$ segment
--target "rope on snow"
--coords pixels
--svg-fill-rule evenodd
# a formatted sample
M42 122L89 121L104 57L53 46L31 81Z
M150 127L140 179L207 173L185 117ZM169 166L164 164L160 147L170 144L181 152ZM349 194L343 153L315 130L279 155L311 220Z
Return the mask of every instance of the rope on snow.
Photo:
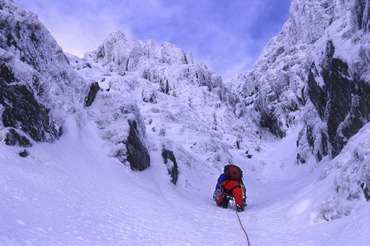
M243 226L238 213L236 209L236 208L235 206L235 210L240 224L242 229L246 236L248 243L249 246L250 246L249 238L248 235Z
M237 216L241 227L247 239L248 245L249 246L250 246L249 238L248 235L243 226L241 220L237 211L235 200L233 200L235 207L234 205L235 211Z

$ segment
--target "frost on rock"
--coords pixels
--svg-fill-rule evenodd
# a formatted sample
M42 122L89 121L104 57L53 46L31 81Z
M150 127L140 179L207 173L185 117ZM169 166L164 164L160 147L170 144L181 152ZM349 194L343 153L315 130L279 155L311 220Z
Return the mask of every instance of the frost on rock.
M102 91L98 92L94 101L88 109L89 114L98 125L102 136L107 142L107 148L111 156L117 157L121 162L126 163L129 155L128 148L125 144L129 135L129 122L137 122L141 143L149 150L153 149L162 151L163 143L167 142L177 143L170 146L177 146L166 150L171 151L176 159L177 167L171 159L173 166L167 166L173 183L182 185L184 181L180 176L189 164L188 160L192 154L203 157L199 161L206 165L221 166L233 162L229 150L234 148L249 149L248 145L253 145L261 140L257 137L259 129L255 123L253 113L243 108L244 101L239 99L238 95L228 86L224 84L221 77L211 70L204 64L195 64L190 53L182 50L171 44L167 43L158 46L152 41L127 40L124 34L119 31L110 35L96 51L86 53L82 60L70 55L71 64L78 73L90 81L96 81ZM135 105L135 110L128 113L120 110L118 104L125 108ZM245 141L247 136L255 141ZM179 157L180 153L184 158Z
M0 104L2 105L1 118L2 131L8 132L0 135L7 136L5 140L8 144L24 144L14 139L20 139L14 133L20 134L29 141L53 141L61 136L64 120L68 114L75 113L79 111L76 107L85 89L85 81L69 66L68 61L62 50L50 34L38 20L36 16L11 1L0 1L0 7L0 79L1 87Z
M370 128L370 124L369 123L361 129L358 134L351 139L348 144L338 156L332 160L330 165L324 172L321 179L327 179L331 173L335 173L334 185L335 189L325 198L319 201L313 214L313 221L316 222L338 219L344 216L347 216L364 206L369 206L370 196Z
M364 124L370 120L368 113L368 109L370 106L370 96L368 90L370 81L363 80L360 75L356 74L351 75L348 64L337 58L332 58L336 50L330 40L327 44L325 58L320 65L321 72L318 72L315 62L308 76L308 91L310 98L316 109L320 118L325 125L322 131L325 131L325 143L327 140L331 147L331 157L338 155L351 136L353 136ZM321 88L318 82L316 82L316 77L322 77L324 84ZM312 145L313 149L318 149L318 146ZM314 127L308 123L307 128ZM320 155L317 159L321 160ZM313 138L318 137L315 134Z
M116 158L123 163L129 165L132 170L137 170L142 171L150 166L150 160L149 153L146 146L145 135L146 129L139 109L136 104L132 99L123 97L123 96L116 92L102 92L97 94L95 102L88 108L87 108L89 116L96 122L102 139L106 140L106 146L109 155Z
M171 177L171 181L175 186L179 178L178 177L179 173L177 161L173 151L172 150L168 150L166 146L163 146L162 152L162 156L164 160L164 162L167 166L168 172Z
M129 135L125 143L127 151L127 160L130 164L131 169L133 170L137 170L142 171L146 169L150 166L150 156L148 151L146 147L144 146L137 128L136 120L132 122L129 122L130 128Z
M325 156L336 157L323 176L328 180L330 174L335 173L335 189L323 200L319 202L314 213L314 222L336 219L350 214L369 201L369 173L368 140L356 143L350 141L360 130L361 134L369 135L368 130L370 99L370 35L369 31L370 14L369 0L330 1L309 1L293 0L290 10L290 18L285 24L280 34L270 41L253 67L252 70L231 81L233 86L245 100L247 107L254 109L258 112L258 120L261 126L266 127L277 136L284 137L289 130L297 125L302 128L298 136L296 163L301 164L307 163L313 155L317 161L323 160ZM351 143L351 147L345 146Z
M368 111L370 104L369 91L370 77L369 8L369 4L367 0L345 1L296 1L292 2L290 10L290 18L285 24L280 34L270 41L253 67L251 71L241 75L232 82L244 99L259 112L259 121L261 126L266 127L277 136L284 137L289 129L303 121L303 128L300 134L297 157L298 163L305 163L311 152L319 162L326 154L334 157L338 155L349 139L370 119Z
M87 107L91 106L91 105L95 99L96 95L100 89L98 82L95 82L90 85L90 89L88 94L86 98L85 99L85 106Z

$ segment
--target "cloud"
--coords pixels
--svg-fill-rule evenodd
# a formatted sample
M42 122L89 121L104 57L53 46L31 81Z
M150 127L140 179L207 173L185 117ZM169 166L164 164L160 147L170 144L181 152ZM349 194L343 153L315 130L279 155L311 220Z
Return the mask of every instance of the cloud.
M132 35L129 27L119 23L119 16L111 13L111 9L105 7L101 5L102 1L90 0L68 1L50 1L44 0L32 1L20 0L19 2L38 15L40 20L47 28L63 49L66 52L81 56L88 51L96 50L98 47L109 34L117 30L123 30L128 36Z
M129 0L57 0L53 1L45 0L18 0L24 6L39 15L41 20L65 51L81 56L87 51L95 50L103 41L109 33L119 30L123 31L128 38L136 38L144 41L151 39L160 44L166 41L174 44L185 51L192 51L195 62L203 62L217 72L225 77L231 77L231 73L235 71L235 77L240 73L250 69L264 47L273 36L277 35L284 23L288 18L288 10L291 0L262 0L258 1L246 0L219 0L215 1L199 0L176 1L170 0L149 0L145 1Z

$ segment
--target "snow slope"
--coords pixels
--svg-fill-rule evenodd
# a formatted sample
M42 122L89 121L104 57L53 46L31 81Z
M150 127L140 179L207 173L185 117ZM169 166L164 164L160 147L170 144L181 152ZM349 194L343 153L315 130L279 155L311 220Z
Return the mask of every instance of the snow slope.
M305 165L296 166L297 140L303 127L298 119L303 117L296 106L304 101L302 67L295 68L289 86L285 82L284 75L276 77L269 73L256 75L275 80L283 84L269 82L257 94L254 84L243 84L247 98L238 98L232 88L224 84L219 76L202 64L194 64L190 54L168 43L157 46L151 41L128 40L119 32L109 36L97 50L86 54L85 59L65 55L36 17L9 0L0 0L2 22L10 28L2 30L2 51L3 56L1 78L5 88L21 83L27 85L31 93L46 89L46 93L35 98L50 109L46 119L54 115L64 132L52 143L42 143L32 140L32 147L5 146L3 132L0 145L0 245L220 245L247 244L232 205L226 210L217 207L212 199L213 188L224 164L235 163L243 169L248 196L246 211L239 214L253 245L366 245L370 238L368 231L370 213L367 198L369 174L370 124L366 124L347 144L334 160L324 156L319 164L311 154L305 158ZM275 138L259 126L253 103L257 96L262 98L272 91L282 93L283 104L269 103L263 100L258 102L269 108L292 108L283 130L285 139ZM128 163L126 142L132 126L137 130L144 147L150 154L150 166L144 172L133 172ZM178 163L178 179L175 187L168 172L174 163L165 164L162 155L164 148L173 151ZM306 45L297 44L297 49L285 50L293 67L304 57ZM96 81L100 88L90 106L82 105L88 93L88 85ZM0 128L2 132L15 128L19 133L25 130L15 124ZM285 85L291 88L299 97L282 90ZM276 59L276 66L284 68L284 59ZM22 51L32 49L32 55L24 57ZM37 56L34 63L25 59ZM26 147L28 155L20 157ZM29 26L34 27L34 32L29 32ZM28 34L23 37L18 30ZM42 44L34 42L35 36ZM297 121L290 125L289 119ZM325 4L316 7L327 8Z
M219 245L246 244L246 239L240 227L234 210L230 208L226 210L216 207L211 197L218 174L216 169L205 171L195 164L186 170L190 181L177 186L172 185L159 151L151 152L152 166L143 172L133 172L116 159L106 156L101 150L103 143L94 124L88 124L80 128L73 119L67 119L69 131L57 142L36 144L31 150L28 157L22 158L14 148L1 144L0 166L1 170L0 181L0 241L0 245L199 245ZM327 223L311 223L311 217L315 215L310 211L324 194L329 193L334 174L325 179L319 180L324 165L312 163L305 166L291 166L294 159L294 148L297 131L282 140L272 139L264 144L259 154L253 159L243 159L236 149L233 154L239 165L243 168L248 195L248 206L245 212L239 214L249 236L252 245L366 245L370 237L367 230L370 213L369 207L364 206L350 216ZM369 153L370 134L361 134L350 146L364 146ZM370 125L364 130L369 131Z

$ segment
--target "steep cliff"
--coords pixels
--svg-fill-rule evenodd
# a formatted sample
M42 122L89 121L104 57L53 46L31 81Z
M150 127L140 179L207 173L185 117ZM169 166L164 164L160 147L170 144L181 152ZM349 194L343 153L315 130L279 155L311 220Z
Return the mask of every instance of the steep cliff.
M335 0L315 1L303 1L293 0L290 10L290 17L277 37L273 38L265 48L252 70L231 81L240 93L259 113L260 126L268 127L271 132L280 137L284 137L293 128L301 128L297 141L297 164L304 164L313 157L319 162L326 156L333 158L341 154L339 160L351 153L358 156L336 167L331 163L323 176L327 178L329 171L337 175L335 183L336 189L318 207L319 214L315 221L336 219L349 214L360 206L364 200L368 200L370 174L367 156L367 143L353 144L355 151L349 147L340 153L349 140L370 121L370 87L370 4L368 0L339 1ZM337 163L335 158L332 163Z
M63 132L63 123L66 116L74 114L78 115L79 109L78 104L82 101L87 85L86 81L81 77L69 66L68 61L62 50L50 34L38 20L36 16L11 1L1 0L0 5L0 73L1 137L9 145L31 146L33 141L51 142L60 137Z
M97 83L83 78L72 67L69 60L57 43L35 15L26 10L12 1L1 0L0 5L0 72L1 138L7 145L18 145L22 147L30 147L35 142L53 142L69 129L64 129L65 120L71 116L78 124L83 124L89 119L85 107L91 106L100 89ZM118 141L125 147L113 156L123 161L129 160L133 169L143 170L150 165L149 153L145 146L145 128L142 122L131 115L139 117L140 113L134 102L123 100L116 111L112 110L113 114L119 114L115 118L122 118L126 119L124 130L117 128L128 133ZM114 118L105 118L108 124L113 124ZM109 105L112 101L107 100L104 104ZM136 128L136 120L141 128ZM103 113L97 117L105 117ZM141 163L144 157L145 163ZM125 109L123 105L128 105Z
M368 109L370 105L369 90L370 77L369 66L370 53L369 24L369 1L340 1L328 0L326 1L293 1L290 10L290 18L284 26L280 34L269 42L252 70L240 76L232 82L239 85L239 91L242 96L253 103L255 109L259 111L261 125L269 128L271 132L280 137L284 137L289 129L303 121L304 125L299 141L298 162L303 163L311 151L319 161L326 155L336 157L348 140L352 136L370 119Z

